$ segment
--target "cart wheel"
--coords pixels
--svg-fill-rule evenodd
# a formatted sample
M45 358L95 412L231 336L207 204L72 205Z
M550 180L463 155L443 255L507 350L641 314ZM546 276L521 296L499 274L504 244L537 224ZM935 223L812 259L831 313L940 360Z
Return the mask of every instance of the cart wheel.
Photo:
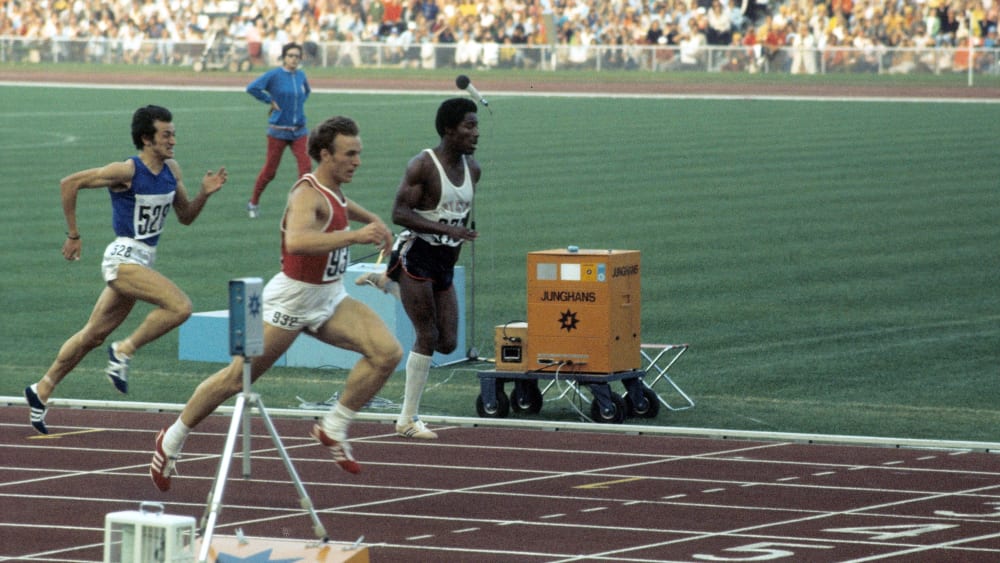
M239 71L239 62L235 60L230 60L227 65L227 67L229 71L234 73Z
M239 62L239 70L242 72L249 72L252 68L252 63L250 59L245 59Z
M542 395L535 382L525 382L522 384L515 384L510 394L510 407L516 413L536 414L540 412L543 402Z
M193 71L197 73L199 73L203 71L205 67L205 64L203 60L196 60L193 64Z
M643 385L642 392L642 396L646 404L641 407L635 404L642 401L633 401L632 397L627 392L625 395L625 402L627 410L627 416L642 418L654 418L658 415L660 403L657 396L653 390Z
M484 403L481 393L476 400L476 409L479 416L485 418L504 418L508 416L510 408L510 403L506 395L501 388L496 395L497 401L497 406L493 409L488 409Z
M603 423L613 423L618 424L624 421L626 413L626 407L625 400L617 393L611 392L610 395L612 402L608 409L603 409L595 396L591 404L591 417L594 422Z

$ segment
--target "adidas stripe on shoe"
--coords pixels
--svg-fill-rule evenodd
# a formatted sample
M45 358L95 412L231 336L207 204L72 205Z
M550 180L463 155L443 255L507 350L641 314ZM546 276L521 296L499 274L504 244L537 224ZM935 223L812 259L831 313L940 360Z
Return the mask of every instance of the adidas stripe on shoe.
M45 423L45 417L47 413L47 407L40 399L37 394L37 383L25 388L24 393L30 409L30 423L36 431L42 434L48 434L49 432Z
M128 383L127 376L130 358L127 356L118 354L116 348L116 343L113 343L108 347L109 361L106 371L106 375L118 391L123 394L128 394Z
M431 440L439 438L437 434L427 428L423 421L415 417L410 423L403 425L396 424L396 429L397 435L407 438Z
M166 433L166 428L160 430L156 437L155 446L155 451L150 466L150 475L155 485L160 491L165 492L169 491L171 484L171 479L172 475L177 475L176 464L177 458L167 456L162 447L163 438Z
M339 467L349 473L356 474L360 473L360 466L351 455L350 445L346 442L340 442L329 437L323 430L319 424L315 424L311 431L311 436L328 449Z

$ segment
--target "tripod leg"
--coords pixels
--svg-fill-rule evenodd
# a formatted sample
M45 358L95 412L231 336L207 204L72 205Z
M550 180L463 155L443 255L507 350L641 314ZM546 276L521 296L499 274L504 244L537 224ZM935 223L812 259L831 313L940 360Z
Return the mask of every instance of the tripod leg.
M199 562L207 562L212 536L221 506L226 481L241 421L244 417L247 399L247 393L240 393L235 402L231 422L215 481L209 493L209 503L202 519L201 526L203 531L201 548L199 555Z
M242 474L245 479L251 478L251 413L253 404L260 399L251 397L244 409L242 420L242 443L243 447L242 458Z
M329 539L326 531L319 519L310 497L305 489L299 476L291 461L275 428L271 419L259 397L257 399L257 408L262 418L276 448L298 492L300 500L300 506L309 511L314 527L314 532L317 538L326 543Z
M258 401L258 397L251 395L244 409L242 418L243 426L243 448L242 469L244 478L248 480L251 476L251 462L250 458L251 442L251 418L252 404ZM242 375L243 381L243 389L245 394L249 394L251 388L250 384L252 358L245 358Z

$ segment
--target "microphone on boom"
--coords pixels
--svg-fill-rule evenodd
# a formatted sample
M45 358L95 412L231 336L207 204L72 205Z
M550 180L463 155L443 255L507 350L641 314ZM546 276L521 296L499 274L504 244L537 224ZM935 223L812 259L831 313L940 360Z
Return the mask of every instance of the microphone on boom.
M482 95L472 84L468 76L464 75L459 75L456 79L456 85L459 89L467 91L471 96L485 107L489 106L488 102Z

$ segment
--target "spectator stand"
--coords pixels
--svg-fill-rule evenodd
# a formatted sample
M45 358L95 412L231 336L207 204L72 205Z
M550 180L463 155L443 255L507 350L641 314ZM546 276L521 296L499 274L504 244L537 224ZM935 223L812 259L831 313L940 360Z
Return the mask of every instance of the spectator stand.
M229 28L233 20L240 15L240 5L232 1L219 6L218 10L204 12L210 22L206 33L204 49L201 56L193 61L192 67L195 72L201 72L205 70L227 70L231 72L246 72L252 69L252 64L249 50L245 41L236 41L230 34Z
M404 65L421 68L534 68L541 70L725 71L773 73L970 74L1000 74L997 31L1000 9L994 0L882 3L839 2L824 4L752 1L615 3L547 2L464 3L460 0L437 0L435 4L402 5L397 15L370 10L370 1L324 0L317 2L286 2L279 0L220 0L178 5L167 0L78 0L74 2L0 2L0 62L30 63L79 62L191 65L239 70L246 62L207 40L212 19L240 14L226 23L224 41L253 53L264 45L294 41L304 45L309 62L318 66L379 66L404 64L390 55L391 28L412 31L415 46ZM680 65L681 43L685 36L685 63ZM459 50L460 34L467 38ZM691 37L707 37L692 43Z

